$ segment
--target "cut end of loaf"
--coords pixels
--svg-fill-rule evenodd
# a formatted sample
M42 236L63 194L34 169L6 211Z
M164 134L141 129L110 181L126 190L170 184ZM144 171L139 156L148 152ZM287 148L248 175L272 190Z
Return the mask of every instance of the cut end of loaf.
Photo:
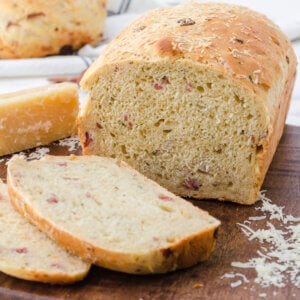
M266 108L247 88L241 88L224 73L210 70L205 65L192 65L188 60L178 60L171 65L166 62L155 63L127 62L119 64L107 71L89 94L90 99L78 119L80 137L84 153L121 158L147 176L156 181L178 195L197 198L214 198L222 200L228 200L245 204L253 204L256 200L263 177L259 175L262 154L267 146L268 128L264 113Z

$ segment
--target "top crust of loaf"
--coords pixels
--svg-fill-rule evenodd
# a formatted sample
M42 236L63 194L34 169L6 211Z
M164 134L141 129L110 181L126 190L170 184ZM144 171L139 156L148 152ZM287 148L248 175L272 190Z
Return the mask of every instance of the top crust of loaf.
M95 44L103 37L103 30L106 13L106 0L91 0L87 1L81 0L63 0L65 1L53 0L49 1L37 0L33 1L29 0L9 0L11 1L0 0L0 58L18 58L39 57L57 53L66 54L81 47L83 45L88 43Z
M295 72L296 57L290 43L278 27L266 17L245 7L221 3L204 3L188 2L172 8L162 8L151 11L135 21L109 44L105 51L85 74L81 82L82 88L89 91L94 86L100 73L107 66L128 61L156 62L160 60L180 60L185 59L201 65L205 65L227 75L248 89L255 95L267 99L268 90L276 83L287 77L288 73Z

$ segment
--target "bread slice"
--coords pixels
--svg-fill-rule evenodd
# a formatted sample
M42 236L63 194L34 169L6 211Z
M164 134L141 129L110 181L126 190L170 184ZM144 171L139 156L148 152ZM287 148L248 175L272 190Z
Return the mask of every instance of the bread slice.
M30 219L57 242L85 260L109 269L135 274L162 273L188 267L208 258L215 246L215 232L220 222L188 202L174 195L154 182L146 178L123 162L109 158L104 158L96 156L78 156L64 157L50 156L37 161L27 161L23 158L15 156L8 162L8 180L9 192L14 206L21 214Z
M75 121L78 113L78 96L76 84L70 83L61 83L30 89L23 90L18 92L0 95L0 156L47 144L56 140L70 136L76 132L76 125Z
M51 283L68 284L83 279L87 274L90 268L89 264L84 262L77 257L71 254L59 246L33 225L29 224L27 220L20 216L12 207L10 203L6 185L0 180L0 271L12 276L23 279Z
M125 161L142 173L178 195L199 198L213 198L247 204L255 202L283 130L296 72L296 57L291 44L278 27L264 16L244 7L222 3L208 3L186 2L178 6L151 11L135 21L108 46L104 52L85 74L81 82L82 88L88 92L88 100L78 119L79 133L84 154L116 157Z

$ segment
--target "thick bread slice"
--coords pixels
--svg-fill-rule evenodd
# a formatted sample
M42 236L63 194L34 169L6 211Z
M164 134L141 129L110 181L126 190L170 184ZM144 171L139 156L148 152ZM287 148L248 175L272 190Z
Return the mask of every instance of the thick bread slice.
M23 279L43 282L65 284L74 282L83 279L87 274L90 268L89 264L74 256L62 248L50 239L35 226L30 224L14 210L9 202L9 197L6 185L0 181L0 271L12 276Z
M79 132L84 154L117 157L125 161L142 173L178 195L199 198L214 198L248 204L255 202L283 130L296 72L296 57L291 44L278 27L264 16L244 7L222 3L206 3L188 2L175 7L154 10L133 22L126 30L113 40L96 62L87 70L81 82L82 87L88 92L88 100L78 119Z
M141 274L154 273L162 273L190 266L208 258L215 246L215 232L220 222L188 202L174 195L154 182L146 178L123 162L108 158L93 156L78 156L64 157L50 156L38 161L27 161L20 157L13 157L8 163L8 180L9 192L14 206L21 214L30 219L57 242L85 260L106 268L129 273Z
M78 96L76 84L70 83L61 83L30 89L23 90L18 92L0 95L0 156L42 145L46 145L56 140L70 136L76 132L76 124L75 122L78 111Z

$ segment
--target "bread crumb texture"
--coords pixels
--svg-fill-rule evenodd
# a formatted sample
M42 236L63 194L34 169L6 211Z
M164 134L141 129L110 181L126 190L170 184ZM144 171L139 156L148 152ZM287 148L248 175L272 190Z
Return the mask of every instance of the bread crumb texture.
M96 156L73 156L67 157L49 156L40 160L26 161L23 157L15 156L8 164L8 182L12 203L25 217L29 217L40 229L44 231L60 244L84 259L100 266L119 271L138 274L157 273L162 273L190 266L208 258L215 246L215 232L220 222L195 206L171 193L154 182L146 178L123 162L109 158L103 158Z

